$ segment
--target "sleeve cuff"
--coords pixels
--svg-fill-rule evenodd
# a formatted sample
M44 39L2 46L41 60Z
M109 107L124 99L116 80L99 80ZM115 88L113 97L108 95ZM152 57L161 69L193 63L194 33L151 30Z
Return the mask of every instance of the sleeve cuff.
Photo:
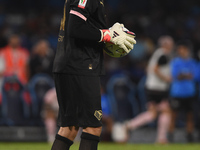
M99 42L102 42L103 36L103 32L100 28L101 36L101 40L100 38Z

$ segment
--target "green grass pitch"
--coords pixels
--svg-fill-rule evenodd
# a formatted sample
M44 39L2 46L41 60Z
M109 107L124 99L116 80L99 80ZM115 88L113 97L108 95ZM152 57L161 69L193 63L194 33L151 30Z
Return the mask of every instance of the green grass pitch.
M99 150L200 150L200 144L169 144L165 145L149 144L124 144L106 143L100 143L98 149ZM46 143L0 143L0 150L50 150L52 146ZM78 150L78 143L75 143L71 148L70 150Z

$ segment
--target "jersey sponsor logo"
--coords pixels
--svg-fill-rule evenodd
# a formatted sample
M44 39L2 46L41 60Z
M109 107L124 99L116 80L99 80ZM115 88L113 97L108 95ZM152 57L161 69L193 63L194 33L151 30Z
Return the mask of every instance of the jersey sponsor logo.
M96 110L94 114L95 117L100 121L102 118L102 110Z
M88 0L79 0L79 2L78 7L84 9L86 5L87 1Z

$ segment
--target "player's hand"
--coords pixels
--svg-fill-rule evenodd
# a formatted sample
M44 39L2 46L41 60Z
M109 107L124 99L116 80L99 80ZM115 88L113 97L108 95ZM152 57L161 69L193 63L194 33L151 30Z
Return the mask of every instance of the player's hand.
M136 45L136 42L134 38L135 38L135 34L134 33L129 31L129 30L125 28L123 24L116 23L108 30L101 30L102 36L102 40L101 38L100 43L101 41L113 43L113 44L118 45L122 48L128 53L133 49L134 45L135 43Z
M134 33L130 31L126 28L125 28L123 24L121 24L122 28L122 29L126 34L127 38L126 36L127 40L131 43L131 48L129 49L129 53L131 49L132 50L134 48L134 44L136 44L136 40L134 39L135 37L135 33Z

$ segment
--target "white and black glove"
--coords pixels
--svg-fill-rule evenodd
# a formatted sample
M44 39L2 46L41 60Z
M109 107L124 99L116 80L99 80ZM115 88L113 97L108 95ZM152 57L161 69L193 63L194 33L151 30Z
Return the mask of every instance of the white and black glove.
M112 27L108 29L100 30L101 32L101 38L100 42L109 42L119 46L120 48L125 49L123 50L127 52L125 53L129 53L132 50L134 46L132 45L136 44L135 35L134 33L129 31L129 30L125 28L123 24L117 23L115 23Z

